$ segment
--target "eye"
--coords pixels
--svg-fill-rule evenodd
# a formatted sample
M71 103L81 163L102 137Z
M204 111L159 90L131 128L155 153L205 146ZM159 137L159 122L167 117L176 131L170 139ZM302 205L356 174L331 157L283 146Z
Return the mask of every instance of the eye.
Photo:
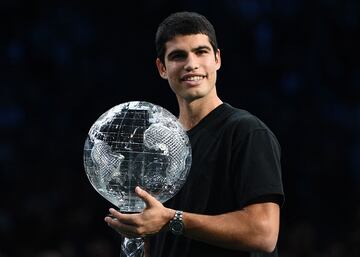
M195 54L200 55L204 55L209 53L209 50L205 49L201 49L195 52L197 53Z
M181 60L187 57L183 54L176 54L172 56L171 59L174 60Z
M178 61L185 59L187 55L186 54L186 53L178 51L179 52L174 52L170 54L169 54L168 58L169 60Z

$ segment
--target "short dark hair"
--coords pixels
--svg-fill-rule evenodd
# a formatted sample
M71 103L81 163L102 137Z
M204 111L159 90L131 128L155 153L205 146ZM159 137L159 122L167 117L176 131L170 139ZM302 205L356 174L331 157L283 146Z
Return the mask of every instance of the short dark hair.
M194 12L189 12L185 11L183 12L179 12L173 13L163 20L158 27L156 34L155 43L157 56L163 64L164 63L165 53L165 44L176 36L179 35L184 35L203 34L208 36L210 44L212 45L215 55L218 49L215 31L214 27L206 17L198 13Z

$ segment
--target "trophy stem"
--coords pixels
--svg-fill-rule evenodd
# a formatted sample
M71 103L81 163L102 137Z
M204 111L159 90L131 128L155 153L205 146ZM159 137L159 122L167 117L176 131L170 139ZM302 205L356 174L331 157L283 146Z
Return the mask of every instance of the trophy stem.
M144 251L144 240L141 238L132 238L122 237L120 257L143 257L145 256Z

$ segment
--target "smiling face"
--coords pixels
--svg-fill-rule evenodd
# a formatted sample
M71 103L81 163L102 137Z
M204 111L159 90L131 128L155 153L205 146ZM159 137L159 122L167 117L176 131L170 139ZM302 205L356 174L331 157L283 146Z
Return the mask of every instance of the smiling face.
M165 43L166 52L165 53L164 64L158 58L156 62L159 73L161 77L168 80L171 88L176 95L179 101L184 100L187 102L191 102L200 98L212 99L213 97L217 97L215 87L217 71L221 67L220 52L218 49L215 54L207 35L201 34L195 34L193 35L180 35Z

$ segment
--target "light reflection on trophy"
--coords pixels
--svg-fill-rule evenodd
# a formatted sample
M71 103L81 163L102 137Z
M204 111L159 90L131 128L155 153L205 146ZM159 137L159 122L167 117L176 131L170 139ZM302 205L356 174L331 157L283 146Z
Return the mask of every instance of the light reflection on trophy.
M98 118L90 129L84 145L84 165L87 176L95 190L106 199L116 206L122 212L133 213L140 212L145 208L145 204L135 193L135 187L140 186L161 202L165 202L175 195L183 185L187 177L191 164L191 147L187 134L175 116L165 109L152 103L141 101L133 101L120 104L110 109ZM139 257L144 255L144 241L140 238L122 238L121 257Z

